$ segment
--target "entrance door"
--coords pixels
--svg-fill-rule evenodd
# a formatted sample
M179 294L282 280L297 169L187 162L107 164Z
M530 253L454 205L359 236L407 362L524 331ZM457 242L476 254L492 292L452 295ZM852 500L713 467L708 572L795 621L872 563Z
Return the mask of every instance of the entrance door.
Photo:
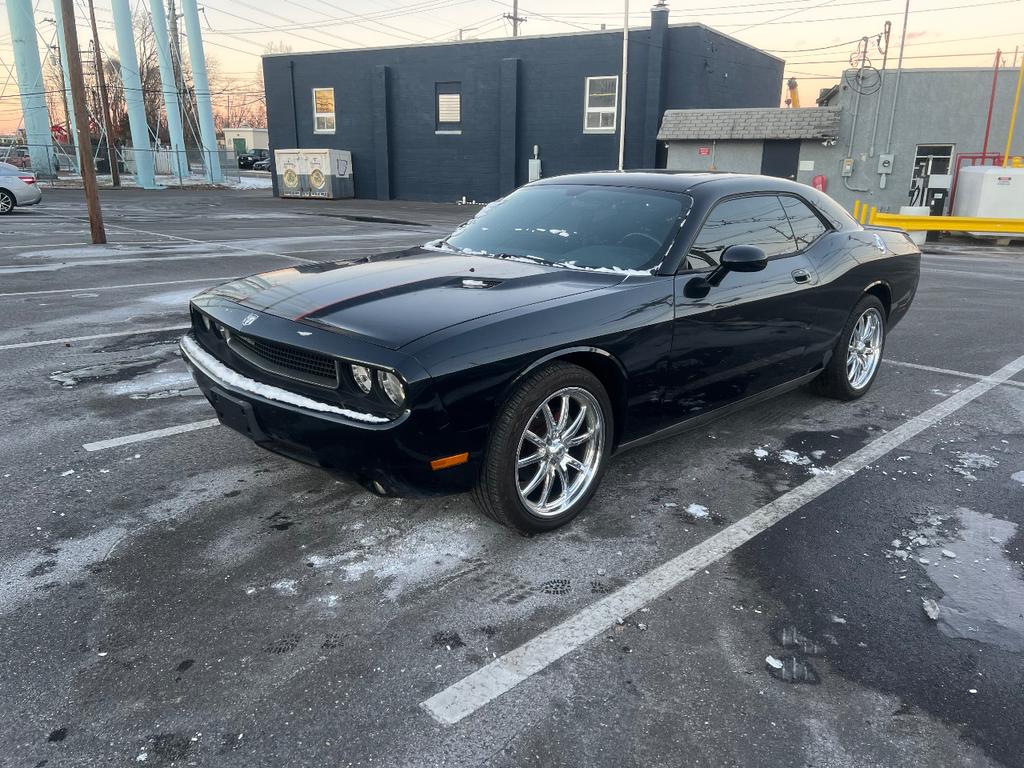
M764 140L763 145L762 163L760 173L765 175L795 180L797 175L800 150L800 140Z
M246 140L243 138L232 138L233 149L236 156L241 155L246 153L247 149L246 144Z

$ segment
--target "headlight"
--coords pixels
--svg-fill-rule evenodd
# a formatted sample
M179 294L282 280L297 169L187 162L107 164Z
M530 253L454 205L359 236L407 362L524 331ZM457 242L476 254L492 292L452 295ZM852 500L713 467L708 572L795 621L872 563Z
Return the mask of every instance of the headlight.
M403 405L405 398L405 392L401 381L395 374L384 371L378 371L378 379L380 384L388 398L397 406Z
M372 376L369 368L359 365L351 365L351 372L354 380L359 389L365 394L369 394L372 388Z

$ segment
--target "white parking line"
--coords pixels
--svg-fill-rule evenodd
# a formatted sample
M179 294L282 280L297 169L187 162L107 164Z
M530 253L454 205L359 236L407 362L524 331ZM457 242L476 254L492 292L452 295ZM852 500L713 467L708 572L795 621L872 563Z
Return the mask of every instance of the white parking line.
M441 724L455 724L556 661L612 627L618 620L635 612L720 559L891 451L1024 370L1023 356L989 376L946 399L866 445L832 467L833 473L814 477L692 548L650 571L616 592L586 608L426 700L420 705Z
M992 381L992 377L958 370L936 367L896 360L886 359L885 362L896 366L953 376L970 379L977 381ZM1011 380L996 381L997 384L1024 388L1024 382L1020 382Z
M79 293L91 291L125 289L206 282L224 282L235 279L234 275L222 277L198 278L180 280L113 285L94 287L41 290L37 291L28 291L9 293L0 293L0 297L12 297L36 295L68 293Z
M1003 281L1018 282L1024 279L1024 272L1010 273L998 273L982 272L974 270L962 269L951 269L928 266L922 266L922 272L958 275L971 278Z
M165 332L186 330L191 326L185 325L151 328L139 328L129 331L105 333L63 338L5 344L0 346L0 351L70 343L89 340Z
M154 237L159 237L194 244L205 244L205 241L187 237L157 232L110 223L105 223L107 229L119 229L143 234ZM223 247L254 255L263 255L274 256L304 263L313 263L311 260L268 251L259 250L221 242ZM79 218L68 216L63 216L50 212L39 212L44 215L72 221L81 222Z
M122 446L213 427L220 423L217 418L213 418L196 422L179 425L93 442L83 444L84 450L92 452Z

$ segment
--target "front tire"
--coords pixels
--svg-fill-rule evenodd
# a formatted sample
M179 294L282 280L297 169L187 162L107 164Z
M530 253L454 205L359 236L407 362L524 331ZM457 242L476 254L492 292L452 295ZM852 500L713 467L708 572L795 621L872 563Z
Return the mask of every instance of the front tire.
M613 421L611 403L601 382L589 370L564 362L555 362L531 374L519 385L500 411L492 428L478 484L473 493L474 500L484 513L496 521L525 533L534 533L552 530L567 523L579 514L595 493L607 466L613 437Z
M814 383L814 388L823 395L842 400L854 400L864 395L872 386L879 370L886 337L886 313L880 300L872 295L865 295L858 303L843 329L828 365Z

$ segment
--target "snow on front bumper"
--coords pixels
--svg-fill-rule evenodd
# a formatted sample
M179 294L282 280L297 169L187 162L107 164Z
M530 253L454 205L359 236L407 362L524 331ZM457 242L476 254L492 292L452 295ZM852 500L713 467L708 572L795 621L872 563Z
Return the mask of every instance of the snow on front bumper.
M270 385L259 382L242 375L228 367L204 350L190 334L181 338L180 345L183 356L187 363L220 387L275 406L287 408L318 417L346 423L356 423L364 426L388 424L397 420L352 410L319 401Z

